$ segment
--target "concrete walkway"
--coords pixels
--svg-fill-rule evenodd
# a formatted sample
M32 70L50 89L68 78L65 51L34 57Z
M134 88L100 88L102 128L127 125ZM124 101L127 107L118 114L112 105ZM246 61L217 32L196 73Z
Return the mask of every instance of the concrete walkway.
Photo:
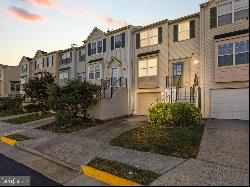
M219 186L249 186L249 121L225 120L209 120L206 125L199 152L197 159L190 159L171 170L154 181L151 185L164 185L193 186L195 185L210 186L214 185Z
M124 118L113 120L104 124L99 125L94 127L78 131L70 134L70 135L92 139L99 141L108 143L113 139L123 133L139 126L144 124L145 121L147 121L147 118L143 116L136 116L134 117L128 118Z
M11 124L0 121L0 136L6 136L11 134L18 133L32 129L48 124L49 124L55 121L55 117L50 117L48 118L47 118L30 122L22 124Z

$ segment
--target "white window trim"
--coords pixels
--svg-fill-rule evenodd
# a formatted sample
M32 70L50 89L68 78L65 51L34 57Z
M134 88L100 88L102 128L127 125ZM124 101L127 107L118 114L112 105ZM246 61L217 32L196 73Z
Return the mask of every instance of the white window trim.
M231 22L232 20L231 24L237 22L241 20L236 20L235 22L234 17L235 12L234 9L234 0L231 0L233 1L222 3L224 4L217 5L217 27L227 26L225 25L219 26L219 20L218 22L219 18L218 14L219 15L218 7L221 6L225 5L226 4L232 3L232 8L231 12L232 16L232 18ZM246 10L247 8L246 9L242 9L242 10ZM249 10L249 7L248 8Z
M141 32L140 33L141 36L141 33L146 32L148 33L148 38L142 39L140 37L140 44L141 48L143 48L151 46L157 45L160 43L158 41L159 37L158 28L151 28L153 29L149 29ZM150 38L149 33L151 31L156 29L157 30L157 34L155 36L151 36ZM150 39L152 39L153 38L157 38L157 43L155 44L150 44ZM145 41L143 40L147 40L147 42L148 44L144 46L142 46L142 41Z
M102 76L102 71L101 64L95 64L88 67L88 80L100 80ZM96 67L99 66L100 70L100 78L96 78ZM89 78L90 73L90 69L93 68L94 70L94 78L92 79Z
M190 25L190 21L184 21L186 22L179 23L178 26L178 42L185 41L186 40L190 40L191 39L190 36L190 28L191 30ZM183 24L185 23L186 24L185 27L185 33L188 35L186 36L187 38L181 40L180 37L181 39L180 35L181 31L180 33L180 25ZM187 29L187 24L188 26L189 29Z
M138 69L137 67L138 74L138 78L143 78L147 77L158 76L159 74L159 61L158 57L154 57L156 58L141 59L138 60ZM148 75L148 71L149 67L148 65L148 61L152 59L156 59L157 63L157 67L156 65L157 72L156 75ZM141 61L147 61L147 69L146 67L147 71L147 75L145 76L140 76L139 73L140 69L139 68L139 62Z
M103 48L104 50L103 44L103 40L99 40L97 41L89 43L91 44L91 56L99 55L99 54L103 54ZM102 51L99 53L98 52L98 42L101 42L102 44ZM96 44L96 53L94 54L92 54L92 45L95 44Z

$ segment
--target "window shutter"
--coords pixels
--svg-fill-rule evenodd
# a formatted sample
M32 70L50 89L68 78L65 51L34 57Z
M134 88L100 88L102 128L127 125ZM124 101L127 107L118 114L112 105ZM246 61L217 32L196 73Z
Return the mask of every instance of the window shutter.
M35 70L37 66L37 61L35 61Z
M139 49L140 47L140 33L137 33L136 36L136 49Z
M72 62L72 52L70 52L70 62Z
M190 21L190 39L195 38L195 20L191 20L193 21Z
M158 30L158 44L161 44L162 42L163 37L162 36L162 27L159 27Z
M53 63L54 57L52 54L52 60L51 64L53 67Z
M122 33L122 48L126 47L125 46L125 33Z
M112 36L111 39L111 50L114 50L114 36Z
M88 46L88 56L91 56L91 43L89 43Z
M174 25L174 30L173 34L174 42L178 42L178 36L179 30L178 25Z
M213 28L217 28L217 7L212 7L214 8L210 8L210 28L212 29Z
M81 54L81 49L79 52L79 61L81 62L82 61Z
M106 52L106 39L107 38L103 39L103 52Z
M43 57L43 62L42 66L44 69L44 61L45 61Z

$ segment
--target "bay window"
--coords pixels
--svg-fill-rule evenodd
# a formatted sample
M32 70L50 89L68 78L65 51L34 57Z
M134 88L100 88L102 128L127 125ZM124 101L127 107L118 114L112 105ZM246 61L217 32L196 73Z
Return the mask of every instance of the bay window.
M233 65L233 43L228 43L230 44L219 45L218 48L218 66L220 67L224 66L228 66Z
M249 62L249 40L238 40L240 41L233 42L226 44L218 45L218 67L229 66L233 65L248 64Z
M245 41L243 41L235 42L235 63L236 65L241 64L245 64L249 63L249 40Z
M158 71L157 68L158 70L158 65L157 58L151 58L153 59L142 60L138 61L138 77L144 77L153 76L157 76Z

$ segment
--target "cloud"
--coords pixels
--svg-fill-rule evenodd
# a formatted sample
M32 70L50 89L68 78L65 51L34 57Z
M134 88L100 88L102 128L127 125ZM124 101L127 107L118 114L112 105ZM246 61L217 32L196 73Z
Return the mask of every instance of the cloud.
M37 14L33 14L24 9L14 6L12 6L8 8L8 11L15 17L19 19L20 19L28 21L32 21L33 22L43 20L43 17L42 17Z
M56 6L54 2L51 0L32 0L32 2L34 2L36 4L41 6L54 7Z
M103 23L103 24L107 26L116 28L123 27L129 24L126 23L109 17L103 17L99 16L98 20Z

